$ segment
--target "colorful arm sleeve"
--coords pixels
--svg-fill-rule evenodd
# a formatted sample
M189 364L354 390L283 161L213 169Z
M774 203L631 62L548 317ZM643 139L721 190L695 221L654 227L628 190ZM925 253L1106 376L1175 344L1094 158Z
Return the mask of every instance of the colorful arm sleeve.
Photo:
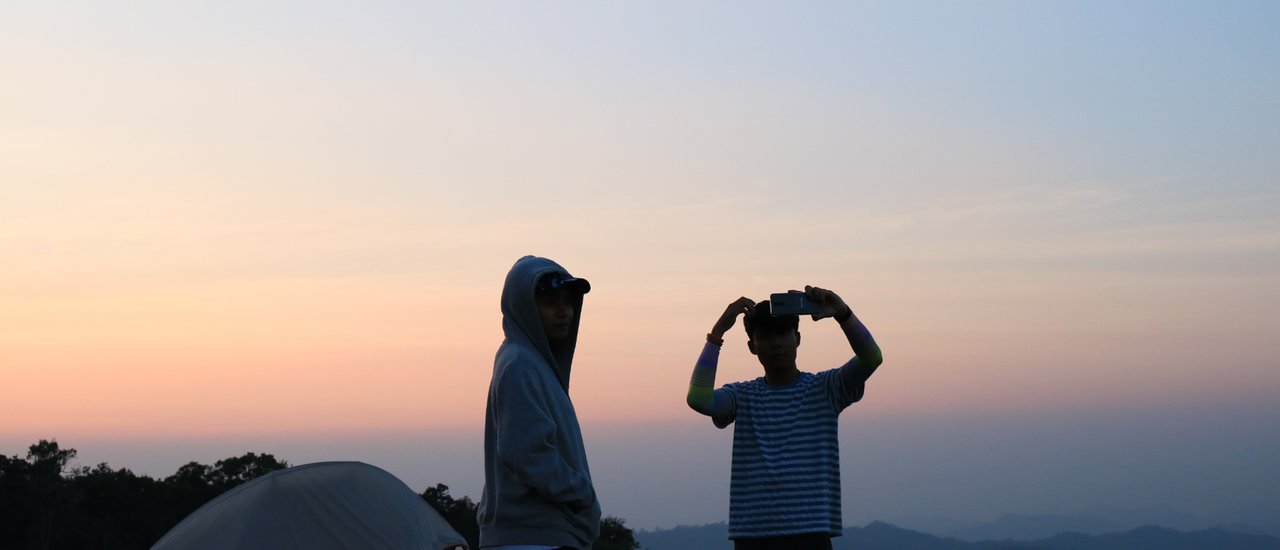
M841 368L841 378L846 391L860 395L866 381L883 361L881 350L863 323L851 314L850 318L840 325L855 355L852 359Z
M707 416L718 417L729 417L732 412L732 398L723 390L716 390L714 387L720 347L710 342L706 342L693 370L687 397L687 403L694 410Z

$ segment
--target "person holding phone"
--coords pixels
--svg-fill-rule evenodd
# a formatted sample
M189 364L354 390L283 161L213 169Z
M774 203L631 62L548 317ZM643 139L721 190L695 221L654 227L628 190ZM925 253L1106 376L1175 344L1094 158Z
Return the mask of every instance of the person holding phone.
M714 324L694 368L686 400L693 410L710 417L718 429L736 423L734 432L728 533L736 550L831 550L831 538L842 533L842 522L837 431L839 413L863 396L865 383L882 362L881 352L868 330L836 292L807 285L803 292L796 291L757 303L745 296L730 303ZM809 313L814 321L833 318L847 339L854 355L842 366L814 374L798 370L796 359L801 338L797 313ZM738 317L742 315L749 351L759 359L765 373L762 377L713 389L721 345Z
M586 279L574 277L555 261L527 255L516 262L507 275L501 297L504 338L495 357L485 416L484 464L485 482L477 513L480 549L509 550L589 549L600 533L601 510L592 482L579 423L568 393L584 296L592 288Z

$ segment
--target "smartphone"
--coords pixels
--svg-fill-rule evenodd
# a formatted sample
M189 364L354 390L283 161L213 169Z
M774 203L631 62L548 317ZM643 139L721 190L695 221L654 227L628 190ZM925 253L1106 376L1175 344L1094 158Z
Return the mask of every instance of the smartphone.
M774 316L814 314L820 312L820 304L810 299L803 293L775 293L770 295L770 313Z

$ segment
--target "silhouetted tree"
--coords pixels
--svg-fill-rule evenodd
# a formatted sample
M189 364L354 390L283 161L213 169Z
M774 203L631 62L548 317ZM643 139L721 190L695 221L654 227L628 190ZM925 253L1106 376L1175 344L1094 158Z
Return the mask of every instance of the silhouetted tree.
M167 489L163 498L174 519L171 525L177 523L204 504L222 493L226 489L221 485L214 482L213 467L195 462L190 462L180 467L173 475L162 480Z
M251 452L241 456L229 458L217 461L212 468L206 473L211 485L219 487L224 491L243 483L289 466L287 462L280 461L270 454L257 454Z
M87 467L77 470L70 480L77 497L75 527L79 547L110 549L147 548L182 518L169 508L167 494L170 490L162 482L146 476L138 476L127 469L113 470L104 462L91 469Z
M220 460L211 466L190 461L164 480L136 475L128 469L113 470L106 462L93 467L67 468L78 451L62 447L55 441L41 440L29 448L26 458L0 456L0 550L67 548L111 550L146 549L189 514L222 493L242 483L290 466L272 455L252 453ZM444 483L427 488L420 496L463 536L471 548L479 548L476 504L469 497L453 498ZM605 517L594 550L634 550L640 547L621 518Z
M475 549L479 549L479 530L476 515L477 506L467 495L459 499L455 499L450 495L448 485L438 484L433 487L429 487L421 494L422 498L444 518L452 528L465 538L469 547Z
M28 531L35 525L30 504L29 462L17 456L11 458L0 454L0 519L0 544L0 548L26 548L29 537Z
M29 465L27 480L29 488L28 494L36 516L35 535L35 547L43 550L52 547L55 537L61 538L63 532L55 529L59 522L67 520L71 509L72 494L62 475L67 472L67 463L78 454L75 449L61 449L56 441L41 440L28 448L27 461Z
M625 527L625 519L609 516L602 519L600 535L593 545L593 550L633 550L639 548L639 543L634 539L634 535L631 529Z
M76 449L64 449L55 441L42 440L30 447L26 458L0 456L0 550L64 548L115 550L147 548L193 511L220 494L243 482L289 466L271 455L251 453L218 461L212 466L191 462L163 481L137 475L126 469L114 470L107 464L69 469L68 464L77 454Z

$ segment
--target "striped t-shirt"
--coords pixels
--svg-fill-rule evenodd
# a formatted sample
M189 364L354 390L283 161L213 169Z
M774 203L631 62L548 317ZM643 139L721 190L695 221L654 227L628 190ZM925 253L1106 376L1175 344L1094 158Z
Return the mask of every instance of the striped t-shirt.
M730 497L729 538L773 537L810 533L826 533L834 537L842 534L842 524L837 423L839 413L862 396L863 385L851 391L844 388L840 368L817 373L800 372L794 383L784 386L769 386L764 377L722 386L733 402L729 415L713 417L716 427L723 428L735 422Z

